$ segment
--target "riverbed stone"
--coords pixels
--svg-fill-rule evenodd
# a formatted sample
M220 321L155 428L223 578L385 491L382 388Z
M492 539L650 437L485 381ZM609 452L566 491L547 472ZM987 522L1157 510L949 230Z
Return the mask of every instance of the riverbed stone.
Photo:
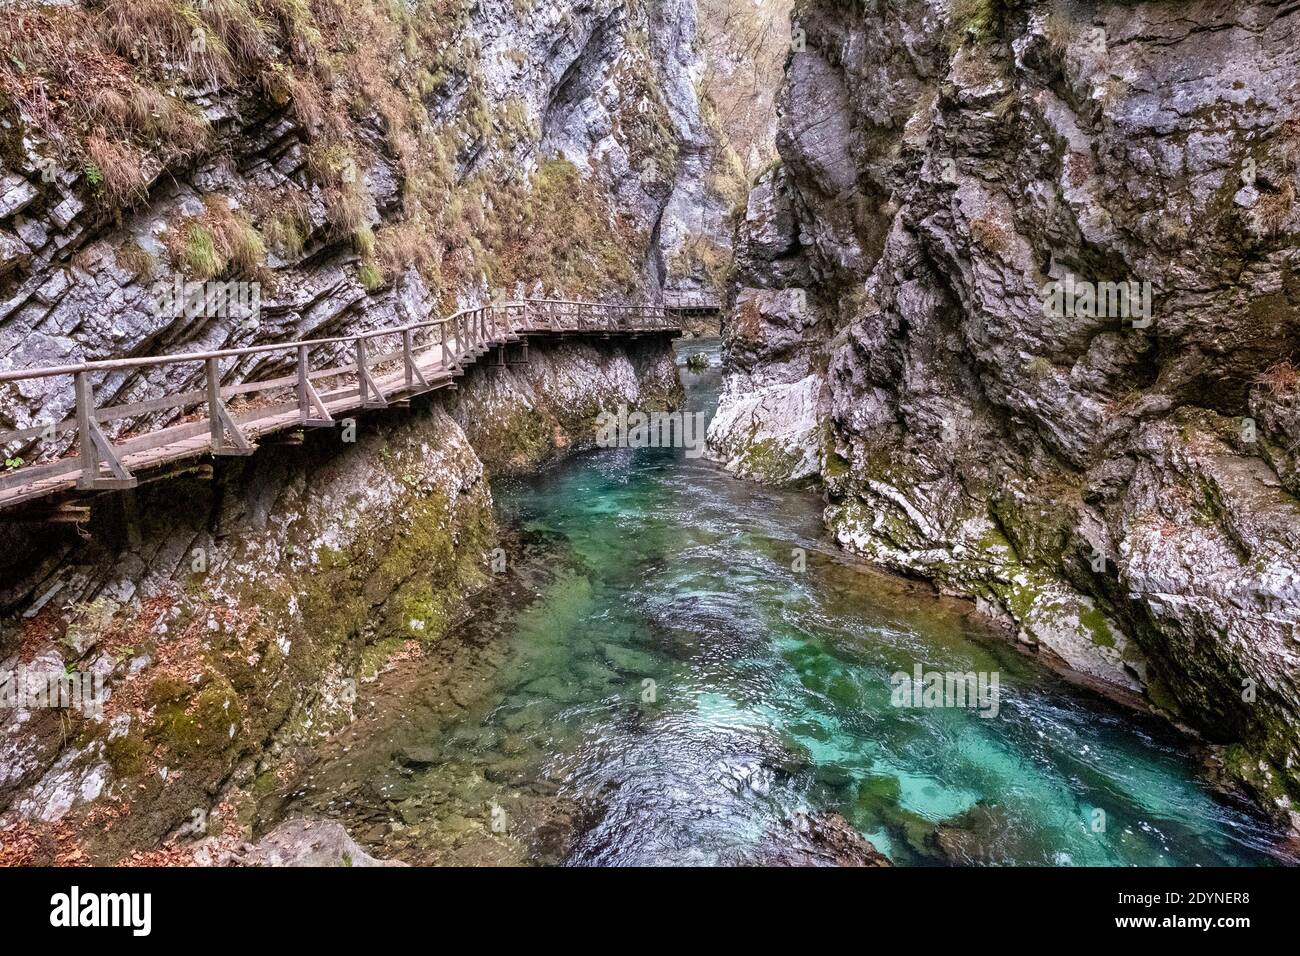
M621 673L642 677L653 676L663 669L657 659L650 654L607 642L602 648L607 662Z
M294 818L283 822L246 851L228 859L226 865L273 867L398 867L407 865L399 861L381 860L370 855L349 835L343 826L334 821Z
M829 812L813 813L797 811L764 839L763 844L751 853L747 862L763 866L783 866L888 867L892 864L840 814Z
M400 746L394 753L394 759L401 765L406 767L423 768L435 765L444 759L438 748L434 746L413 744Z

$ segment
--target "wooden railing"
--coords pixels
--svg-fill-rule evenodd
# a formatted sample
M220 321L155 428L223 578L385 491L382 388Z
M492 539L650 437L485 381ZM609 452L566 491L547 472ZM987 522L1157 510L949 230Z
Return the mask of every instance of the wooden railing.
M38 448L55 460L15 466L0 474L0 509L72 488L95 490L131 488L138 482L133 471L198 454L224 456L252 454L255 437L287 428L335 426L338 415L355 409L379 409L446 385L481 355L532 334L570 332L605 335L677 330L677 318L663 307L564 300L526 299L471 308L443 318L337 336L220 350L86 362L78 364L0 371L0 387L49 378L67 378L70 390L67 419L0 433L0 445L11 462ZM111 382L118 388L137 384L140 373L171 366L193 366L186 381L201 377L202 387L101 408L95 394ZM222 381L252 359L262 376L235 382ZM335 364L344 355L348 362L316 367L323 356ZM242 400L248 408L231 407Z
M663 296L663 305L666 310L685 312L689 311L708 312L716 312L721 310L721 298L717 293L706 291L682 291L680 292L665 292Z

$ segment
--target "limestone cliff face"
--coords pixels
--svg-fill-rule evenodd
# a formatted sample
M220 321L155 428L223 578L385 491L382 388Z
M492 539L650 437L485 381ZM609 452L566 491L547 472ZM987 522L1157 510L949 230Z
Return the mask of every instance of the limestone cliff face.
M827 492L826 522L845 547L975 597L1020 638L1093 679L1148 699L1217 743L1224 768L1279 817L1300 823L1300 486L1297 482L1300 324L1300 251L1299 7L1283 1L1098 3L938 0L858 5L808 0L795 12L808 44L789 58L779 123L782 164L758 181L737 238L736 312L725 334L732 382L710 436L716 455L738 472L784 481L819 477ZM1128 306L1060 308L1051 291L1121 281L1137 283Z
M182 0L7 5L0 15L6 61L0 69L0 369L338 335L443 314L498 294L657 299L682 248L701 235L723 243L722 203L709 184L717 145L696 92L694 0L645 4L608 0L540 0L532 4L427 0L409 4L229 0L205 6ZM254 322L178 315L159 306L160 293L180 281L258 281L263 308ZM0 431L64 420L73 404L67 381L0 388ZM174 366L95 382L101 405L197 388L201 369ZM64 448L49 441L6 444L5 455L33 463ZM276 370L245 364L222 373L245 378ZM671 284L691 285L705 278L699 270L673 273Z

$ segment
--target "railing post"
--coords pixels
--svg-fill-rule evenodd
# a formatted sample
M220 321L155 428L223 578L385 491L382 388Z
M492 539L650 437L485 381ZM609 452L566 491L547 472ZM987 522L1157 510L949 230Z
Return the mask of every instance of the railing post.
M219 359L210 358L205 361L206 369L208 408L212 454L226 456L239 456L253 454L254 447L246 440L238 426L225 407L220 394L220 382ZM233 443L227 444L225 438L227 430L232 435Z
M355 357L357 368L357 374L359 394L359 400L362 406L366 405L368 395L366 369L366 352L364 337L358 336L355 341Z
M445 321L439 324L441 361L444 369L450 369L452 363L449 356L448 336L447 332L449 323Z
M297 396L300 415L300 419L304 424L310 419L311 407L308 392L309 383L308 374L308 346L299 344L298 350L297 371Z
M415 370L413 354L412 337L412 332L409 328L403 330L402 335L405 372L405 380L407 389L410 390L414 388L415 380Z
M408 328L403 330L403 350L405 363L406 385L408 391L414 391L417 384L421 387L427 389L429 384L415 361L413 351L413 330Z
M297 386L300 417L300 424L321 427L333 426L334 421L320 396L310 381L308 346L301 343L298 347L298 382Z
M211 447L214 452L218 451L222 448L224 440L224 433L220 410L221 409L219 361L213 357L206 360L206 370L209 423L210 427Z
M368 365L366 339L365 335L357 335L356 340L356 354L359 400L361 407L368 408L384 408L388 406L388 401L377 382L371 376Z
M94 398L88 371L74 372L74 383L81 469L77 487L84 489L125 489L135 487L136 479L127 470L99 426L95 416ZM98 468L102 455L114 477L110 479L100 477Z
M82 470L79 487L88 488L93 487L99 472L99 460L96 451L92 429L92 420L94 413L93 394L89 380L89 372L75 372L74 382L76 405L76 414Z

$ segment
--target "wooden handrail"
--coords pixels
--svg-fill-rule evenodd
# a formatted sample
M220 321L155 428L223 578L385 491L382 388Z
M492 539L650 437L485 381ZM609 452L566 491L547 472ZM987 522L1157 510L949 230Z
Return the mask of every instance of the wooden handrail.
M146 357L91 361L74 365L54 366L31 369L0 371L0 383L64 375L74 375L79 372L102 371L203 361L247 356L306 346L312 348L323 345L349 343L424 328L438 326L487 307L478 307L464 310L444 318L360 332L347 335L269 344L239 348Z
M332 427L337 423L331 411L388 407L393 398L405 399L445 384L469 361L531 333L673 330L677 325L663 306L604 303L581 300L528 298L466 308L446 317L342 335L235 348L83 362L78 364L0 371L0 384L62 376L74 379L75 417L64 421L0 433L0 446L75 432L76 457L23 466L0 474L0 508L69 487L71 474L80 489L130 488L137 483L123 458L153 451L147 462L175 460L204 450L193 437L207 430L212 455L248 455L255 449L240 427L241 422L258 435L288 427ZM105 408L96 408L92 374L201 362L205 384L201 388ZM142 436L114 445L100 423L207 405L207 420L177 425L155 425ZM286 351L289 375L221 385L221 361ZM226 398L283 388L295 394L292 403L244 412L227 409ZM310 350L328 345L351 346L354 362L318 370L310 369ZM355 377L353 387L333 385L323 394L313 385L341 376ZM394 349L367 347L371 340L395 335ZM438 328L437 336L416 336L417 331ZM401 365L396 375L371 371ZM620 328L626 319L634 320L631 328Z

